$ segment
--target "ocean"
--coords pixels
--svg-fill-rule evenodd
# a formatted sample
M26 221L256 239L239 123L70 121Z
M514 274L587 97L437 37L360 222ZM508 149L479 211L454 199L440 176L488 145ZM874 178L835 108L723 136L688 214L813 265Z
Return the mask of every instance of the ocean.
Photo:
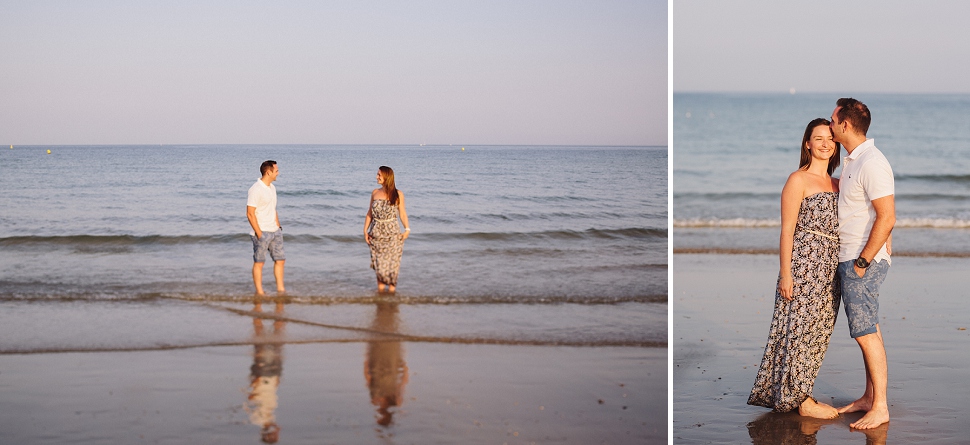
M777 254L780 225L780 193L789 174L798 167L801 136L807 123L817 117L829 118L840 94L780 94L674 93L673 111L673 248L675 254L698 252L730 254L751 253ZM901 257L970 257L970 120L970 95L861 94L854 96L870 108L872 122L868 134L892 165L895 177L897 222L893 234L893 255Z
M339 328L335 331L290 330L293 339L305 342L361 339L358 329L370 326L368 311L388 298L415 314L402 327L413 340L600 346L665 346L667 341L668 235L667 147L227 145L129 146L13 146L0 151L6 170L0 177L0 308L5 315L0 354L173 348L247 343L252 319L207 323L204 310L237 311L252 307L252 247L245 209L247 189L259 178L259 164L268 158L279 162L278 211L284 235L288 314ZM378 296L362 225L377 169L382 164L394 167L398 187L405 192L412 233L405 244L397 294L393 297ZM275 287L270 263L264 271L264 287L272 297Z

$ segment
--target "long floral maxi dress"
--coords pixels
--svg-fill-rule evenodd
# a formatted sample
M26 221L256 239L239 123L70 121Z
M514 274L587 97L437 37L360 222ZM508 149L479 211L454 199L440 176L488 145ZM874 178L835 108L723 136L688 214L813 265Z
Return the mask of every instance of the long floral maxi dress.
M823 192L805 198L801 203L794 236L791 268L793 277L793 301L787 301L776 289L774 310L767 343L756 380L747 403L766 407L782 412L794 410L812 394L813 387L832 334L841 299L840 286L836 275L839 248L837 207L838 194L834 192Z
M397 205L392 205L387 199L374 199L371 212L373 220L369 232L372 238L370 247L371 259L370 267L376 271L378 281L388 285L396 286L401 259L403 252L403 242L400 238L400 227L398 223L399 214Z

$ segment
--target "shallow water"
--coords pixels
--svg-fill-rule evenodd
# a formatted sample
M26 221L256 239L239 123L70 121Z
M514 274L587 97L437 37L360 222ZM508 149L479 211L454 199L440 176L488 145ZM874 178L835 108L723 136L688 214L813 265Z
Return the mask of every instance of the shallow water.
M76 342L138 348L151 341L123 333L176 319L180 309L195 314L198 307L245 306L252 299L252 253L245 213L246 190L257 180L260 161L271 158L279 162L278 210L285 233L287 301L292 311L355 312L375 303L375 280L362 234L364 216L379 165L394 167L398 187L405 192L412 230L404 250L396 301L406 306L426 305L415 312L442 312L433 336L480 335L463 327L489 324L502 327L504 342L519 335L531 342L534 335L515 326L541 325L561 317L560 333L539 335L538 342L571 344L666 343L666 322L655 314L666 312L667 276L667 147L399 146L98 146L16 147L0 152L3 162L17 167L1 177L4 192L0 199L0 306L31 312L31 305L42 304L70 336L53 333L5 337L0 349L11 351L36 348L73 349ZM203 344L236 341L231 329L201 322L185 329L197 337L183 338L177 333L172 343ZM117 320L100 339L75 327ZM616 329L568 329L589 324L586 318ZM264 272L264 287L275 289L269 267ZM355 324L353 316L341 323Z
M682 93L673 97L673 203L674 249L679 252L704 251L730 254L777 248L780 225L780 194L788 175L798 167L800 141L806 125L816 117L830 117L839 96L834 94L740 94ZM857 97L868 105L873 116L868 134L892 165L895 178L896 223L893 241L893 254L929 257L935 256L970 257L967 233L970 228L970 211L966 204L970 199L970 129L965 118L970 112L970 95L871 94Z

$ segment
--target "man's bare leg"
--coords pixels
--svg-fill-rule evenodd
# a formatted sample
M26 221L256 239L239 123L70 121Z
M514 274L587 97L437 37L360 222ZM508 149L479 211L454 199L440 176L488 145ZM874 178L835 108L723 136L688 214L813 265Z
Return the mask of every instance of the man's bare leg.
M839 413L846 413L862 411L868 411L871 409L873 401L873 388L869 363L864 353L863 353L866 381L866 387L863 396L851 403L838 409ZM877 324L877 333L881 341L882 339L881 332Z
M889 421L889 416L887 396L888 376L888 366L881 332L877 324L877 332L856 338L862 350L867 374L867 393L863 397L849 405L840 409L839 412L848 412L864 410L868 412L858 421L849 426L856 429L868 429L875 428Z
M274 275L276 282L277 288L277 292L281 294L285 293L284 278L284 271L285 260L279 261L274 261Z
M260 262L254 262L252 273L254 282L256 295L261 296L265 295L262 284L262 272L264 263Z
M832 419L839 416L839 412L833 407L829 405L815 401L812 397L808 397L798 408L799 415L807 417L819 418L820 419Z

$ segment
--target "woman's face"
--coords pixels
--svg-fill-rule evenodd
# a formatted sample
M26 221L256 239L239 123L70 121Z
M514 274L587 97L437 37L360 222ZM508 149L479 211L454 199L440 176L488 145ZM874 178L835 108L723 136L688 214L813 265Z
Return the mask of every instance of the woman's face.
M378 184L383 185L384 181L384 177L382 172L379 169L376 176L376 179Z
M839 155L836 151L836 146L830 127L823 125L819 125L814 128L810 137L806 144L812 157L819 160L828 161L834 155Z

